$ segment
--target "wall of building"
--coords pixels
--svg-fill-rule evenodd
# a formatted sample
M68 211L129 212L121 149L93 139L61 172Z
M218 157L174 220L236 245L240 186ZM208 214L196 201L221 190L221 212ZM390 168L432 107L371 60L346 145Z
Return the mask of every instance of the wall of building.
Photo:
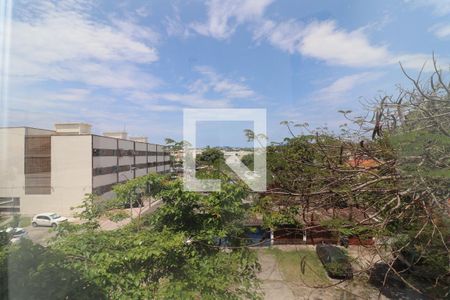
M43 212L56 212L63 215L73 215L71 208L81 204L85 194L95 193L105 198L111 198L115 195L111 190L113 185L148 173L161 172L167 172L170 168L170 156L163 146L88 134L84 135L71 135L57 134L53 131L21 127L23 128L0 128L0 213L2 208L2 199L20 199L20 214L31 215ZM40 157L42 153L39 149L40 143L40 136L43 143L50 140L45 146L49 148L51 166L50 171L42 172L42 176L49 176L50 181L38 181L50 187L44 193L39 185L40 195L32 189L27 189L33 193L26 193L26 188L27 183L25 179L26 163L26 140L31 140L32 156ZM39 165L37 169L41 169L39 162L33 161Z
M127 180L135 178L134 177L134 173L131 169L134 164L134 143L133 141L125 140L118 140L119 142L119 166L120 170L125 170L120 172L119 173L119 179L118 177L119 182L127 181Z
M148 170L149 173L156 173L157 168L156 167L157 158L155 154L157 149L155 148L158 147L154 144L149 144L148 147L148 151L153 155L149 155L148 158L147 157L149 167Z
M159 172L163 172L165 171L164 158L164 147L159 145L156 146L157 152L157 167L156 171Z
M148 171L147 158L147 144L145 143L139 142L135 142L135 150L136 154L135 159L135 167L136 165L135 176L137 177L141 176L146 175Z
M93 187L96 194L101 195L106 198L110 198L114 195L110 191L114 183L121 182L153 172L162 172L170 170L170 156L163 146L159 145L101 136L93 135Z
M28 213L26 208L30 203L33 205L47 199L49 195L40 195L26 194L25 167L25 137L30 137L49 136L54 131L23 127L18 128L0 128L0 213ZM18 199L13 203L8 203L9 198ZM28 190L29 193L34 191Z
M113 151L102 151L105 153L101 153L93 156L93 169L102 168L106 168L113 167L117 166L118 160L116 152L112 152L118 150L118 140L113 138L92 135L93 143L93 149L110 150ZM93 189L104 186L108 186L112 184L117 183L117 171L113 171L108 174L96 175L94 173L93 180Z
M25 134L29 136L40 135L51 135L55 133L55 131L51 130L42 129L27 127L25 127Z
M23 199L25 182L24 173L24 154L25 132L25 128L0 128L0 202L5 202L11 197ZM7 211L10 207L9 203L4 203L6 204L0 207L0 211Z
M85 195L92 192L92 174L91 135L77 136L66 136L51 136L51 195L27 195L21 203L21 214L34 214L45 211L54 212L64 215L70 215L74 212L70 208L80 205Z
M169 172L171 167L171 160L170 153L167 148L168 147L164 147L164 163L165 161L164 168L164 172Z

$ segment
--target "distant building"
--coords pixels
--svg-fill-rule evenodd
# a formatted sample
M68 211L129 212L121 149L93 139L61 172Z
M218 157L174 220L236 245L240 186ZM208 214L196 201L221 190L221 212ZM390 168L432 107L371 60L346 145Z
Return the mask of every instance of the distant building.
M170 155L165 146L147 143L145 137L128 138L126 132L112 132L101 135L91 134L91 125L82 123L55 124L55 130L49 130L26 127L0 128L0 213L18 213L29 215L42 212L51 211L67 215L72 213L71 208L81 204L85 194L92 193L108 198L113 196L112 187L118 183L153 172L168 172L170 168Z
M231 156L236 156L237 158L242 159L245 155L252 154L253 154L253 151L239 150L233 150L231 151L224 151L224 157L227 158Z

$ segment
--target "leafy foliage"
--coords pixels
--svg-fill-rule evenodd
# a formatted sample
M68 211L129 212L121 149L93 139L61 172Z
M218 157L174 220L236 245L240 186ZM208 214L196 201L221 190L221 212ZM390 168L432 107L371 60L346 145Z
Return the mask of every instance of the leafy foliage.
M254 170L254 155L252 154L247 154L243 156L241 160L243 164L249 168L250 170Z
M167 176L162 176L155 174L151 173L146 175L138 177L132 180L125 181L124 183L118 184L113 187L113 190L116 195L115 201L109 202L109 208L116 207L120 207L129 206L130 202L134 207L137 204L141 203L144 197L151 197L155 195L159 192L160 186L162 181L167 180Z
M197 163L200 164L212 165L216 164L225 160L223 152L220 149L216 148L207 147L207 148L203 150L201 154L197 157Z
M403 283L418 292L437 297L450 296L449 233L448 202L450 198L450 85L444 82L441 71L437 69L428 82L419 82L406 74L413 84L412 89L401 89L398 97L386 96L365 105L374 118L359 116L350 118L351 111L341 111L345 117L355 123L357 130L342 127L340 135L333 133L324 128L310 130L307 125L285 121L281 124L287 127L289 137L285 138L282 143L274 144L268 148L269 190L258 203L259 209L269 225L300 223L305 230L319 226L346 236L375 237L379 243L374 245L383 256L384 262L392 273L397 273L395 261L402 260L408 267L398 273ZM302 128L307 134L296 134L295 128Z
M41 299L47 297L61 299L67 297L74 299L177 299L256 299L259 295L256 291L258 284L255 274L259 267L255 254L241 245L242 220L246 214L241 200L246 196L245 188L225 183L222 192L203 194L183 191L180 181L170 182L164 176L152 175L143 179L139 178L121 187L122 197L129 194L125 187L133 191L136 186L144 186L149 183L148 194L162 199L164 203L154 214L143 216L140 225L137 220L125 227L114 231L101 231L95 221L100 212L94 197L86 197L83 210L79 214L85 221L86 226L62 227L59 237L47 248L25 243L9 249L6 255L13 259L16 264L10 275L15 281L13 286L4 285L2 291L24 299ZM236 247L225 250L218 242L220 238L227 238L227 245ZM6 272L6 267L2 267L2 279ZM38 291L38 287L44 288Z
M33 245L31 241L24 240L17 246L13 246L9 247L0 253L0 267L1 277L0 299L106 299L102 289L81 273L72 265L67 263L67 254L38 245Z
M129 214L123 211L119 210L120 211L108 211L106 214L109 220L113 221L114 222L119 222L129 217Z

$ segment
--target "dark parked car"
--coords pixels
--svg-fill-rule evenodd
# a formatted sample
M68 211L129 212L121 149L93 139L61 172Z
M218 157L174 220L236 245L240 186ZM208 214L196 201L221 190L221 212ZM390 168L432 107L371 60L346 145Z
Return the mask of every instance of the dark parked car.
M351 265L349 260L346 254L342 250L335 246L325 244L321 244L316 246L316 252L318 256L325 268L329 276L333 278L342 279L349 279L353 278L353 273Z

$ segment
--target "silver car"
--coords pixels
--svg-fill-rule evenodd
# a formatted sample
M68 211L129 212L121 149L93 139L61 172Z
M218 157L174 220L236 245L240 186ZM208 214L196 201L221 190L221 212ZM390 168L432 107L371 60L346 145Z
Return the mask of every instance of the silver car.
M59 224L68 220L68 219L59 215L55 213L42 213L34 216L32 220L32 227L43 226L56 228Z

